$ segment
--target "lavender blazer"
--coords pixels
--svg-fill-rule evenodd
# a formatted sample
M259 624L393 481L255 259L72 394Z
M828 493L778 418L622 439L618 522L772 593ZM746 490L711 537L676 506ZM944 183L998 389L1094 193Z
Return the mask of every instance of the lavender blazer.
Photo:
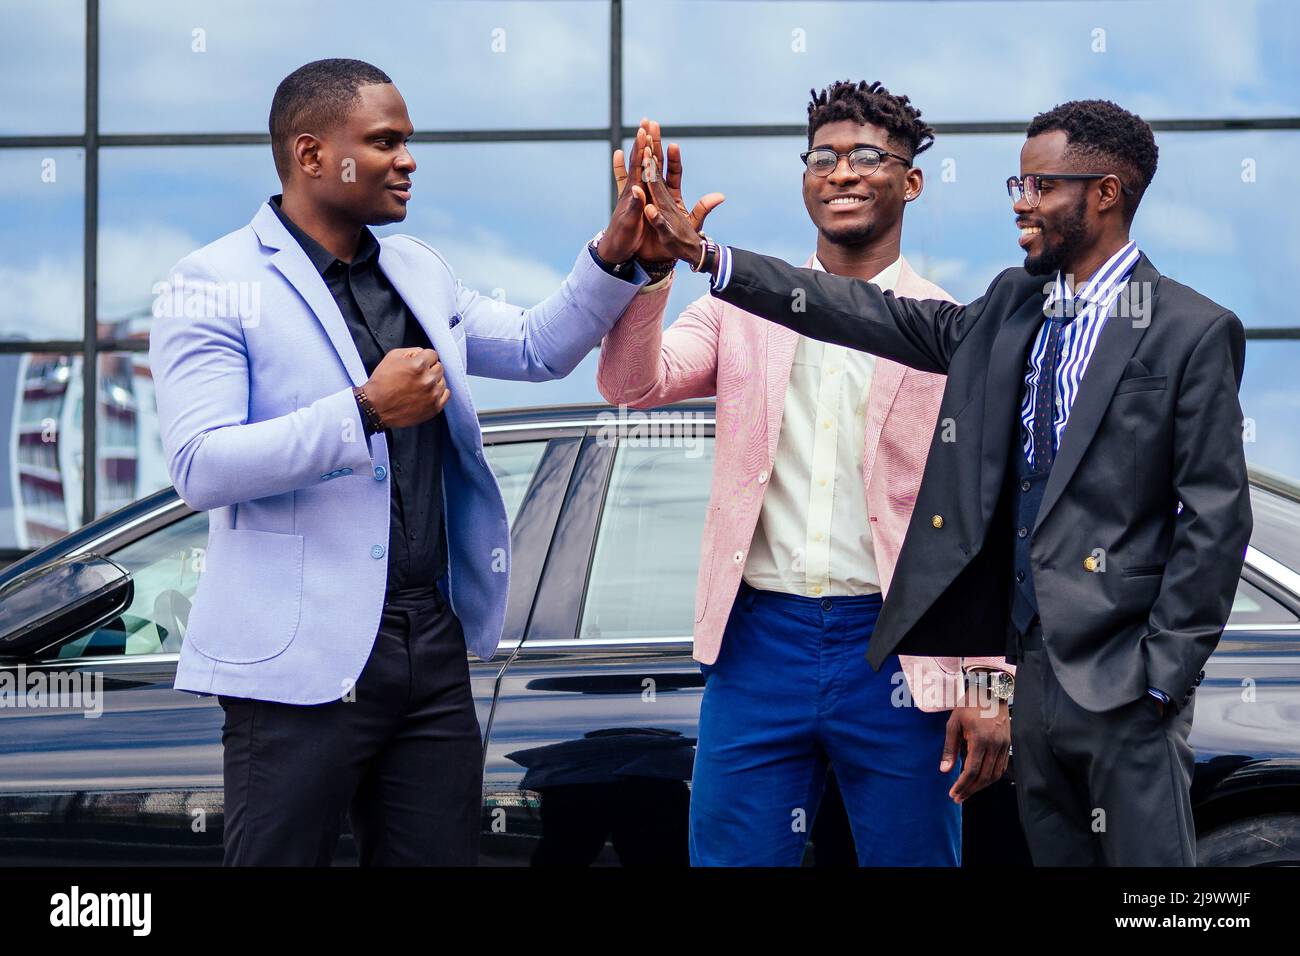
M386 582L390 486L385 435L366 436L351 389L368 378L344 320L323 280L267 203L248 224L183 258L156 291L150 350L164 452L176 491L191 507L209 512L210 536L173 686L180 690L303 704L324 703L345 696L359 676L377 634ZM443 458L443 490L449 553L447 592L471 651L484 660L493 656L502 631L510 572L509 528L500 489L484 458L479 427L466 375L535 381L564 377L597 345L648 278L640 267L633 282L614 278L596 266L585 247L559 290L531 310L510 306L464 288L440 254L413 236L381 238L380 266L423 327L444 365L450 399L444 410L451 440Z

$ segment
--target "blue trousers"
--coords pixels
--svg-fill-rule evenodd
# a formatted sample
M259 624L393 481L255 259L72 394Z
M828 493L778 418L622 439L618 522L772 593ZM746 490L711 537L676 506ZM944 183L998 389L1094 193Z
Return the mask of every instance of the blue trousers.
M879 594L816 598L753 589L742 581L715 664L700 666L707 680L701 708L690 808L690 856L692 865L798 866L824 789L828 763L837 775L861 866L959 866L962 809L946 795L960 771L960 760L946 775L938 770L949 712L922 713L899 688L904 679L895 654L876 673L864 656L882 603Z

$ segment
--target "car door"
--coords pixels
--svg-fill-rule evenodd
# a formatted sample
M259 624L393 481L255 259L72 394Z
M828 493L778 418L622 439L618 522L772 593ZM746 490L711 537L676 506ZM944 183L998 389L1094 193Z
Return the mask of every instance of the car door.
M127 607L102 625L69 635L36 659L0 664L1 679L26 682L25 706L0 708L0 863L58 865L150 862L176 864L220 862L221 850L221 712L214 698L200 698L171 689L189 604L202 571L208 519L174 501L145 523L144 528L98 550L131 575L132 595ZM82 688L76 697L40 694L60 683Z
M713 458L712 419L652 437L627 429L593 428L582 438L524 640L512 653L503 674L489 739L485 783L485 826L492 834L493 862L520 864L686 864L690 776L703 678L691 654L695 582Z
M80 695L77 706L7 706L0 709L0 865L78 865L100 863L218 864L221 860L224 816L221 734L223 713L215 697L176 692L172 685L190 603L203 570L208 531L207 517L173 500L154 514L94 546L131 576L131 603L104 624L69 634L37 660L0 661L1 686L41 687L81 680L90 693ZM485 429L485 455L502 490L517 552L512 559L512 601L508 604L506 634L519 639L546 550L533 544L548 517L541 489L550 482L533 483L537 471L566 478L579 437L556 437L555 431ZM486 728L502 659L483 662L470 655L471 680L480 726ZM346 820L334 861L338 866L356 862L355 848ZM517 521L526 501L531 504L524 522Z

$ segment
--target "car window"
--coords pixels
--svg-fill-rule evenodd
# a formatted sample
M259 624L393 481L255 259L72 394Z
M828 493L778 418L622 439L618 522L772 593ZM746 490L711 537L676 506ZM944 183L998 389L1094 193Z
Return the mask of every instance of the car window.
M496 478L505 502L506 514L512 527L530 483L547 446L547 441L537 441L515 442L485 445L484 452L488 464Z
M1253 516L1252 546L1269 557L1294 570L1300 569L1300 503L1254 486L1250 497Z
M135 588L131 604L121 615L101 627L59 647L59 659L96 656L131 656L179 651L202 567L208 536L207 514L196 512L113 552L110 557L131 574ZM506 502L507 514L512 524L546 446L545 440L485 446L485 457L496 476Z
M1228 623L1229 625L1248 626L1267 624L1298 624L1296 615L1248 582L1241 580L1233 602Z
M131 656L179 651L194 594L201 574L208 535L207 514L201 512L187 516L111 553L109 557L131 574L134 588L133 600L121 615L97 629L61 646L57 656L61 659L96 656Z
M684 447L652 447L623 443L618 446L598 529L579 635L583 639L632 639L663 636L691 636L693 628L694 601L703 523L707 507L714 450L713 438L697 438Z

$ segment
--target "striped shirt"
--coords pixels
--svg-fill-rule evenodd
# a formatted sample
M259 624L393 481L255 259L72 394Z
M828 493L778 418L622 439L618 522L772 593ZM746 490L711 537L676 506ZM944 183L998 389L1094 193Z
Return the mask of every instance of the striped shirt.
M730 248L724 245L719 245L718 252L718 259L715 271L710 278L711 292L717 292L722 291L730 281L732 265L732 254Z
M1063 274L1058 271L1052 290L1043 304L1043 313L1049 317L1074 310L1074 319L1063 326L1059 358L1054 375L1054 393L1053 438L1058 449L1073 404L1078 394L1086 370L1112 306L1125 287L1140 255L1135 242L1130 241L1103 264L1076 294L1071 291ZM1030 353L1020 414L1024 450L1029 464L1034 465L1032 430L1038 379L1046 353L1050 322L1044 322L1035 339Z

